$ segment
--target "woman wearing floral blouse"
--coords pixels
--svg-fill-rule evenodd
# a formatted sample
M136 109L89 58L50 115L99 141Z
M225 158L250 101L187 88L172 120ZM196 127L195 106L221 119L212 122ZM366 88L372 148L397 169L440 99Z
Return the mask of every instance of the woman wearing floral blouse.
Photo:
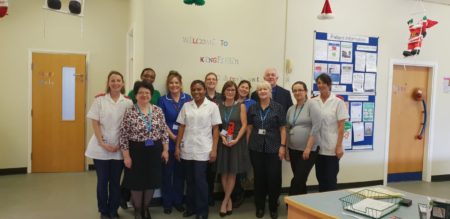
M138 102L126 111L120 129L120 145L123 154L125 167L124 186L131 190L131 196L132 202L135 208L135 219L147 218L151 218L147 208L153 196L154 189L161 187L161 179L162 173L161 166L162 158L166 163L168 160L168 144L169 140L164 116L162 110L158 107L150 103L150 100L154 89L152 85L146 82L136 82L133 90Z

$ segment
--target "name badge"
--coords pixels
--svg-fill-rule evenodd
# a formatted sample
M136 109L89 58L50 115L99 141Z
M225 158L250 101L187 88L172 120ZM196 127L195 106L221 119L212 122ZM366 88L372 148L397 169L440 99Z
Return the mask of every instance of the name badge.
M222 129L220 133L220 135L225 136L227 136L228 132L226 131L228 130Z
M147 139L145 142L145 146L147 147L152 146L154 146L154 143L152 139Z
M294 132L291 128L289 131L290 136L291 135L295 134L294 133Z
M266 130L264 129L259 129L258 132L259 135L266 135Z
M174 130L178 130L179 126L176 124L174 124L172 128Z

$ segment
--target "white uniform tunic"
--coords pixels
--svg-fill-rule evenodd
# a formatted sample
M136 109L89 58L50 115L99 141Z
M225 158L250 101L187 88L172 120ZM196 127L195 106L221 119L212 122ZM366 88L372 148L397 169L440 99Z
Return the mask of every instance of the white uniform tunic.
M349 118L348 111L343 100L337 98L334 94L330 94L329 98L324 102L321 100L320 96L312 99L312 101L317 101L319 106L320 106L322 115L321 126L319 134L319 141L320 149L319 154L323 155L332 156L336 156L336 147L338 135L338 121Z
M203 103L198 108L194 100L184 104L178 116L177 123L185 125L185 129L182 141L180 146L181 150L181 158L186 160L207 161L209 160L209 156L212 149L213 140L212 137L212 126L221 124L222 123L219 109L217 105L205 98Z
M104 142L111 145L119 147L119 128L126 109L132 106L133 104L131 100L126 98L121 94L117 102L114 102L109 93L105 94L105 95L97 97L91 107L87 115L87 118L94 120L100 121L100 129L104 139ZM116 152L109 152L99 145L95 133L90 140L86 149L85 156L93 159L106 160L119 160L123 159L121 151L119 150Z

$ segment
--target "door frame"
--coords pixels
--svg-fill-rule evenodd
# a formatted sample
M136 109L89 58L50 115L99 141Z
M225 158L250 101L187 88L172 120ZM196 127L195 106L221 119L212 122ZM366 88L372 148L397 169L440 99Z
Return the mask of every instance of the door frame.
M38 49L29 49L28 52L28 67L27 65L28 71L28 89L27 94L28 98L27 105L27 137L28 135L27 142L28 147L27 160L27 173L31 173L32 169L32 162L31 158L32 154L32 118L31 114L32 106L32 61L33 53L37 53L60 54L69 54L86 55L86 74L85 78L86 84L86 91L85 93L87 101L87 96L89 89L88 83L89 61L89 52L79 51L52 50ZM88 170L88 165L85 159L85 170ZM85 134L87 133L86 123L84 128ZM85 102L85 109L87 106ZM85 138L85 145L87 138ZM86 111L87 113L87 108Z
M428 122L427 127L425 131L424 154L423 159L423 168L422 181L431 182L432 154L433 150L434 134L434 129L436 98L438 78L437 76L438 72L438 66L437 62L425 61L421 61L414 59L390 59L388 79L387 106L387 112L386 133L385 146L384 178L383 181L384 185L387 185L390 140L391 107L393 82L394 65L400 65L420 67L426 67L430 68L430 72L428 83L428 89L427 93L429 98L427 103L428 113Z
M126 46L127 50L126 57L126 76L123 76L127 78L126 87L127 87L132 89L134 84L134 71L135 73L134 64L134 56L135 52L134 37L134 29L132 26L128 31L126 35ZM129 70L132 69L132 71ZM131 60L131 65L130 63Z

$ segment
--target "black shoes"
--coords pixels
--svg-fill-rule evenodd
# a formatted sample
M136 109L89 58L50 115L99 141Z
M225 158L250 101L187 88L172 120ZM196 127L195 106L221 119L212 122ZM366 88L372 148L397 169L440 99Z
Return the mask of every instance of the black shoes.
M265 211L262 209L257 209L256 212L256 216L257 218L261 218L264 217Z
M185 211L185 207L184 209L183 204L177 204L179 205L174 205L174 208L179 212L184 212Z
M212 207L215 205L215 200L213 198L209 198L208 201L208 205Z
M119 219L119 217L118 213L112 213L114 214L110 214L110 218L113 219Z
M271 219L277 219L278 217L278 211L276 210L274 211L270 211L270 215Z
M222 218L226 216L227 214L227 212L220 212L219 210L219 216Z
M101 213L100 218L101 219L110 219L110 216L107 214Z
M143 214L143 219L151 219L152 218L150 212L148 208L146 208L143 213L144 215Z
M236 196L235 200L233 200L233 208L239 208L243 203L245 199L245 195L243 194Z
M168 208L165 208L163 212L165 213L163 214L171 214L172 213L172 209Z
M128 209L127 201L122 199L120 201L120 207L123 209Z
M190 217L194 215L195 213L191 211L187 210L183 213L183 217Z
M134 213L135 219L143 219L141 209L139 209L135 208Z

